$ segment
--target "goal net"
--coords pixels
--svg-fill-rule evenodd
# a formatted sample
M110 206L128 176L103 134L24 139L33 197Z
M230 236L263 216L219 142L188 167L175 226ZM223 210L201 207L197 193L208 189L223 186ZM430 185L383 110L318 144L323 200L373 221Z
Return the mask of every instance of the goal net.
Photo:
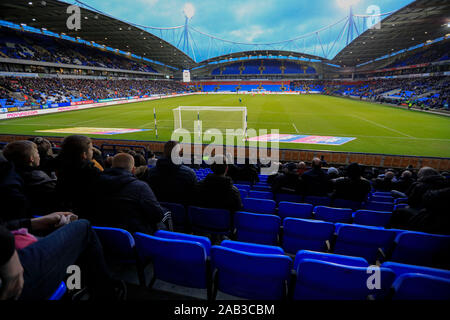
M264 93L267 91L264 89L252 89L251 92L254 93Z
M180 106L174 109L173 108L174 122L174 130L181 129L185 129L193 133L195 128L198 131L197 119L201 121L202 129L200 130L204 133L211 129L219 129L225 134L227 129L231 129L235 130L242 129L241 134L245 135L247 131L247 107L236 107L202 106Z

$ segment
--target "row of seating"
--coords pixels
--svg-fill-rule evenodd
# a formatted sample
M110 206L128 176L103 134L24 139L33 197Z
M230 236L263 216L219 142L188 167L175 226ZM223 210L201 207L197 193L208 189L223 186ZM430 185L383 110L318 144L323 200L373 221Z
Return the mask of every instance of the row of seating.
M364 258L302 250L297 252L294 260L285 254L282 248L273 246L261 245L228 240L222 241L220 245L212 246L210 240L205 237L158 230L153 236L140 233L132 235L122 229L94 227L107 253L120 263L137 263L140 282L147 284L143 271L145 265L153 263L153 276L148 286L152 286L157 279L185 287L206 289L208 299L215 299L218 291L241 298L262 300L291 298L296 299L352 299L363 300L369 297L377 299L450 299L450 271L393 262L384 262L381 267L371 266ZM373 273L377 278L373 283L369 279Z

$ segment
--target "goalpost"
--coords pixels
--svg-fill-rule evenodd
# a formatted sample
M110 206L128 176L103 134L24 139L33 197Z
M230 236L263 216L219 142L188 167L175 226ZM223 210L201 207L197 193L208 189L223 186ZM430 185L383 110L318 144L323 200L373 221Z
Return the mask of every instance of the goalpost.
M247 107L208 106L180 106L173 109L174 123L174 130L181 129L185 129L191 132L194 132L194 127L197 120L202 121L202 132L206 132L210 129L219 129L225 134L227 129L231 129L235 130L242 129L242 134L245 138L247 134Z

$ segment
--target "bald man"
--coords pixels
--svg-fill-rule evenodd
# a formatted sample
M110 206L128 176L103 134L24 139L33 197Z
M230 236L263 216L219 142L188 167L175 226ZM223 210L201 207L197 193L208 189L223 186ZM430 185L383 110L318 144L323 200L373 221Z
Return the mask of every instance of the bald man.
M302 176L303 191L305 195L314 196L327 196L332 190L332 185L326 173L322 169L322 161L318 158L314 158L312 161L312 167L310 171L305 172Z
M98 187L101 195L96 202L96 207L95 224L126 229L130 232L140 232L151 234L164 225L162 224L170 222L170 212L161 206L157 200L152 190L147 183L139 180L133 175L134 167L134 159L132 155L125 153L119 153L112 158L112 168L104 170Z

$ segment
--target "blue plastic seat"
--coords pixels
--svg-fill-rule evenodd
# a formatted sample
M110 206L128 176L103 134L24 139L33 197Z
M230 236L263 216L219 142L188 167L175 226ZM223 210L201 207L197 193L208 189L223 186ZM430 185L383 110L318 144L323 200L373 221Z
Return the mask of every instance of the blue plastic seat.
M329 197L310 196L305 196L303 201L306 203L312 204L314 206L327 206L331 205L331 198Z
M235 225L237 232L237 241L271 245L277 245L279 229L281 224L281 218L275 215L250 213L246 212L237 212L235 215Z
M254 185L252 188L252 190L256 191L271 192L271 187L268 185Z
M359 267L368 267L369 263L363 258L336 254L319 252L306 250L300 250L295 257L294 266L294 270L297 270L297 267L300 262L305 259L309 259L318 260L326 262L333 263L350 266Z
M444 235L439 235L406 231L408 232L403 232L398 235L395 240L395 248L391 257L389 260L397 262L415 265L435 267L448 267L448 257L450 250L450 236Z
M365 258L368 262L372 264L376 262L376 260L383 257L380 250L385 254L390 251L394 243L394 240L397 232L380 228L355 225L340 225L337 231L337 237L333 252L339 254L361 257Z
M394 200L394 204L396 205L399 204L403 204L407 203L408 199L409 198L398 198Z
M362 205L362 203L360 202L350 200L342 199L334 199L332 203L332 206L338 208L349 208L355 211L360 209Z
M395 280L393 287L395 292L392 298L394 300L450 300L450 279L415 273L410 273L408 274L404 274Z
M235 186L240 190L250 191L250 187L251 189L250 185L234 184L234 186Z
M400 209L407 208L409 205L405 203L399 203L401 204L394 205L393 211L399 210Z
M393 195L391 194L393 193L389 192L376 191L372 193L372 196L379 196L390 197Z
M208 297L210 293L210 273L208 263L208 257L207 253L210 249L205 244L198 241L192 241L177 239L171 239L148 235L140 233L135 233L136 246L139 258L143 264L151 261L153 265L153 276L149 286L151 287L156 279L162 280L174 284L193 288L208 289Z
M127 231L122 229L116 228L104 227L100 227L92 226L97 235L102 245L105 256L108 259L116 262L127 263L135 263L136 261L135 242L133 236Z
M67 290L66 284L63 280L55 291L49 298L48 300L59 300L63 297Z
M169 239L178 240L183 240L188 241L197 242L201 243L204 247L208 257L210 253L211 242L209 238L202 236L194 235L183 233L174 232L162 230L158 230L154 235L156 237Z
M391 196L386 196L372 195L370 201L375 202L381 202L392 203L394 202L394 198Z
M347 223L351 223L352 219L352 211L351 209L339 208L335 208L322 206L318 206L314 208L314 218L320 220L336 223L338 222Z
M275 214L276 203L272 200L263 199L245 198L247 199L242 199L243 205L243 210L246 211L255 213L268 214Z
M204 208L190 206L188 209L188 215L193 230L201 232L211 233L216 234L229 234L231 231L231 215L230 211L224 209Z
M389 222L391 218L392 214L391 212L386 212L366 210L359 210L354 213L354 217L353 221L355 224L372 226L376 226L385 227Z
M279 203L278 209L278 213L281 219L283 219L289 217L295 218L306 219L312 218L313 206L314 205L303 203L299 203L285 202L283 201Z
M214 282L214 291L213 296L214 298L218 290L227 294L243 298L258 300L280 300L287 296L287 287L290 277L292 265L292 259L288 256L276 254L258 254L246 252L218 246L213 246L211 250L211 255L212 267L215 275Z
M393 262L387 261L389 262L385 262L380 266L384 267L389 268L395 272L397 278L404 274L412 273L416 273L434 276L443 278L450 279L450 270L446 270L442 269L427 267L412 265Z
M169 210L170 210L173 224L174 224L174 228L177 229L184 230L187 222L187 216L185 208L183 205L175 203L161 202L160 203L161 205Z
M303 198L301 195L293 194L277 193L279 194L275 194L275 199L277 203L282 202L286 202L301 203L303 199Z
M367 267L357 267L333 263L310 259L303 259L299 261L296 269L297 275L293 297L296 300L365 300L370 296L375 296L379 298L386 296L394 280L395 276L394 272L390 269L380 268L380 289L369 289L367 282L370 275Z
M242 189L238 189L240 194L241 199L243 199L247 198L248 194L248 191Z
M220 246L232 249L239 251L243 251L252 253L261 254L278 254L283 255L285 254L282 248L277 246L274 246L258 244L242 242L229 240L225 240L221 242Z
M327 241L331 241L335 228L334 223L312 220L289 218L283 220L283 233L282 246L285 251L292 254L296 254L299 250L326 251L328 250Z
M383 211L392 212L394 207L394 204L391 202L376 202L370 201L365 204L364 209L368 210L377 211Z
M273 200L273 196L272 192L262 191L258 191L250 190L248 196L249 198L260 199L264 199Z

